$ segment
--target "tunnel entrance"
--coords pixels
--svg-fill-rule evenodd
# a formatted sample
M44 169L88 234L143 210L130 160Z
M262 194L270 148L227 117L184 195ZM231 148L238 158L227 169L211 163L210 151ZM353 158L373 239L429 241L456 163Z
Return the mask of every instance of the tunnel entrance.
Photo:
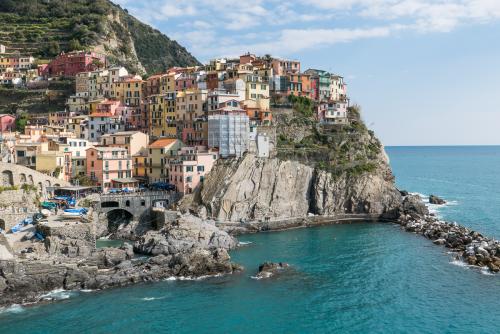
M110 233L114 233L126 226L132 221L133 217L131 213L126 210L122 209L116 209L111 211L110 210L107 214L108 226L108 232Z

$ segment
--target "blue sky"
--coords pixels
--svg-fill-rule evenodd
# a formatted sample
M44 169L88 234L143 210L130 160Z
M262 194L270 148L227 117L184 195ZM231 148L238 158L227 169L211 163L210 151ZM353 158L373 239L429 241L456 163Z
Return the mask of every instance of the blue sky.
M248 51L258 54L268 54L302 60L303 70L312 67L325 69L345 76L351 101L362 106L364 118L385 145L465 145L500 144L500 4L500 0L304 0L300 1L266 0L243 1L227 0L142 0L114 0L132 14L176 40L203 62L216 57L238 55Z

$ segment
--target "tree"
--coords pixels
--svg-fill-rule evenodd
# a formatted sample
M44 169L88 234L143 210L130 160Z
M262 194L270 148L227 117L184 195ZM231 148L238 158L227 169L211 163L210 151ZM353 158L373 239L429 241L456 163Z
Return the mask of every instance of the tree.
M96 184L96 182L92 180L88 177L85 175L77 175L72 179L72 183L74 184L78 183L81 186L95 186ZM78 182L75 181L79 180L78 181Z
M81 44L80 43L77 39L73 39L69 41L68 47L69 51L81 50L82 48Z
M51 41L47 46L45 52L47 56L55 56L59 54L60 53L60 49L59 45L60 44L55 41Z
M24 130L26 125L28 121L28 115L24 113L23 113L16 118L15 123L16 127L16 131L18 131L24 133Z

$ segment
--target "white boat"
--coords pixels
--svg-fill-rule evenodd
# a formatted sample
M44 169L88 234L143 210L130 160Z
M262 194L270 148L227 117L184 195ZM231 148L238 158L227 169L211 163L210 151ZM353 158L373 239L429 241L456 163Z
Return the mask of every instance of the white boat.
M43 210L42 208L41 213L44 217L47 217L51 215L52 214L50 210L44 209Z
M63 213L59 215L64 219L80 219L82 218L82 214L78 212L63 212Z

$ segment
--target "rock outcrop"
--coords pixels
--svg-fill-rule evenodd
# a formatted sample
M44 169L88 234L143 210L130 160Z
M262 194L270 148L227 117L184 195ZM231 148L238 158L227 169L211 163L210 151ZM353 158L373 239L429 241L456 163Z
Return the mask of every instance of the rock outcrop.
M388 217L397 217L401 199L401 195L394 185L392 176L385 161L382 161L377 171L356 176L344 174L337 176L297 161L285 161L278 159L260 159L251 154L247 154L241 159L221 161L216 165L205 181L198 198L198 202L209 217L225 221L256 220L305 217L310 213L324 216L349 213L372 214Z
M500 242L496 240L485 237L479 233L455 223L442 221L433 216L429 215L429 211L419 196L409 195L403 200L403 210L400 217L397 222L407 231L422 235L431 240L437 245L442 245L453 250L456 254L457 259L461 260L470 265L482 267L486 267L493 272L500 272Z
M429 198L429 203L431 204L442 205L446 204L446 201L443 199L439 197L434 195L430 195Z
M278 274L284 270L290 268L290 264L279 262L280 263L266 262L259 266L259 268L258 272L253 278L257 279L270 278L277 275Z
M70 229L65 226L45 230L46 236L45 247L38 247L34 244L34 249L45 249L44 253L35 252L28 258L19 257L0 261L0 306L16 303L37 302L42 294L57 289L77 290L82 289L102 289L126 285L139 282L152 281L173 277L197 277L230 273L241 268L231 262L228 250L237 246L236 241L225 232L219 230L213 222L206 222L194 216L182 216L165 225L161 231L151 231L141 237L133 247L127 244L120 248L87 249L92 235L89 231L90 224L79 224ZM137 257L136 253L149 255L149 257Z

